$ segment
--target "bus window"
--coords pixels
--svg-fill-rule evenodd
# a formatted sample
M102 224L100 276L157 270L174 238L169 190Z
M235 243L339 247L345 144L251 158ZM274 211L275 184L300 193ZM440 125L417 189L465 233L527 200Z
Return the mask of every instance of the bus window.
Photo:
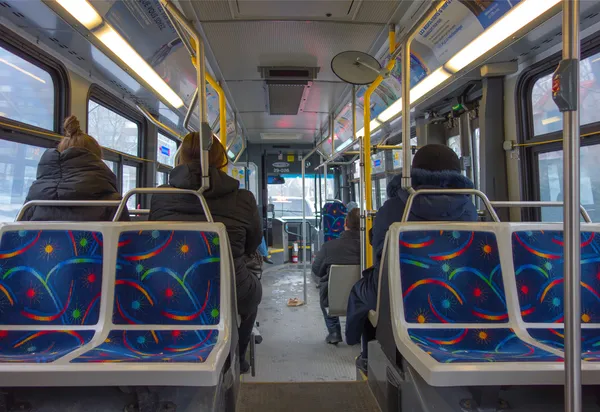
M135 166L123 165L122 191L124 196L128 191L137 187L137 180L138 168ZM130 209L135 209L137 205L136 199L138 195L133 195L128 201L126 206Z
M379 206L378 205L378 200L377 202L378 196L377 187L377 183L374 179L372 182L372 208L373 210L377 210Z
M533 126L534 136L560 131L563 129L563 118L552 98L552 73L540 78L534 83L531 96L531 105L533 117ZM600 121L600 112L597 107L600 107L600 53L592 56L581 61L580 70L580 95L581 102L580 106L581 126L582 126Z
M593 145L581 147L581 166L580 187L581 204L585 207L593 221L598 221L600 218L600 177L597 172L597 159L600 158L600 145ZM563 154L562 150L542 153L538 155L538 164L540 180L539 189L539 198L543 201L564 201L562 188L563 180ZM563 219L563 212L561 208L542 208L542 221L553 222L561 222Z
M38 162L46 149L40 147L0 140L0 222L6 222L13 221L24 202L31 185L36 178Z
M48 130L55 130L55 86L51 75L39 67L0 47L0 116Z
M90 99L88 105L88 134L97 139L102 146L135 156L139 156L139 127L137 123L131 121L117 113Z
M103 159L103 161L109 168L113 173L117 174L117 163L115 162Z
M379 207L381 207L387 199L387 190L386 192L387 186L387 178L383 178L379 180L379 198L380 204L379 202Z
M459 158L462 156L461 151L460 135L459 135L448 138L447 142L447 146L448 146L456 153Z
M156 185L159 186L166 184L167 180L167 173L158 171L156 175Z
M480 184L480 175L481 171L480 164L480 129L476 128L473 133L473 153L475 169L474 172L475 181L474 183L476 189L480 189L481 185Z
M174 167L175 165L175 156L177 149L177 145L176 141L158 132L157 157L157 161L162 164L167 166Z
M358 203L360 200L360 193L359 182L354 182L353 185L354 192L354 196L353 200Z

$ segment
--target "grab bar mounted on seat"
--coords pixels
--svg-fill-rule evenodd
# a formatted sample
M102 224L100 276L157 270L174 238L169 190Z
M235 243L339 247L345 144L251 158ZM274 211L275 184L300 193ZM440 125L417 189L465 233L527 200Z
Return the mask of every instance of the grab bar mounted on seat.
M205 199L200 191L171 188L135 188L130 190L124 195L122 200L113 219L114 222L118 221L126 206L127 202L132 195L137 194L188 194L197 196L202 206L205 215L207 219L207 222L212 223L213 219Z
M491 201L490 203L493 207L497 208L538 207L564 207L564 203L556 201ZM586 223L592 223L591 218L586 210L583 205L580 205L580 212L582 217Z

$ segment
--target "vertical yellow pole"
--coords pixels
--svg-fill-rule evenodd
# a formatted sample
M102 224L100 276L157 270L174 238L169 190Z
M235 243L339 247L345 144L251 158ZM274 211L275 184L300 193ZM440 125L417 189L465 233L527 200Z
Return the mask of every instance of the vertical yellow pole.
M372 216L369 212L373 210L372 205L372 185L371 148L371 134L370 125L371 117L370 98L372 94L379 86L383 80L383 76L378 76L376 80L371 84L365 93L364 98L364 134L363 153L365 176L365 201L366 223L366 229L367 239L373 224ZM389 34L389 39L390 55L395 51L395 28L391 24ZM373 264L373 248L367 245L366 262L366 267L371 267ZM390 71L395 67L396 60L392 58L385 68Z
M226 149L227 145L227 131L226 104L226 100L224 92L222 88L211 75L207 71L206 76L207 82L215 89L219 97L220 130L219 135L219 139L222 144Z

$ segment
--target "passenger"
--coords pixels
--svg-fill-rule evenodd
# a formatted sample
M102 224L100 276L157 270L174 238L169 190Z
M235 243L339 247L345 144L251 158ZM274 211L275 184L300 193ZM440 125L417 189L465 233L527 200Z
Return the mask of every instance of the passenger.
M25 202L36 200L106 200L117 201L121 200L115 175L102 160L102 149L94 138L82 132L79 122L75 116L69 116L64 123L65 136L61 141L56 149L48 149L42 156L38 165L36 178L29 190ZM111 221L116 211L116 207L65 207L38 206L27 209L22 220L29 221ZM129 220L129 215L125 208L120 220Z
M360 265L360 212L358 208L354 208L347 215L345 219L344 231L339 238L326 242L316 256L312 268L313 273L319 278L320 304L328 332L326 342L330 344L337 344L343 341L341 333L341 328L339 318L328 316L327 309L325 309L329 306L328 295L329 269L331 265Z
M352 209L359 207L357 203L353 201L350 201L346 206L348 214Z
M228 164L225 150L217 138L213 136L213 141L209 154L209 170L210 188L203 193L214 221L223 223L227 231L234 260L237 296L237 307L241 320L239 337L240 370L245 374L250 367L245 358L262 293L262 289L259 279L245 267L250 255L256 252L262 237L262 229L256 201L251 191L239 189L239 182L220 170ZM198 190L202 184L202 171L200 161L200 141L198 133L190 133L183 138L176 167L170 172L169 185L160 186L192 190ZM199 199L193 195L183 194L173 195L153 195L151 202L149 221L206 221Z
M346 329L346 340L349 345L359 344L363 335L363 352L357 360L357 366L365 372L368 355L366 341L374 339L374 331L368 320L368 311L376 309L380 262L387 230L393 223L401 221L408 198L410 194L401 188L401 176L396 176L389 184L387 188L388 201L378 210L373 229L374 267L364 270L363 277L353 288L349 299ZM452 149L444 145L431 144L423 147L415 155L411 167L412 184L414 189L473 189L473 183L461 173L460 160ZM468 195L426 195L415 197L408 220L413 221L476 221L478 217L475 206Z

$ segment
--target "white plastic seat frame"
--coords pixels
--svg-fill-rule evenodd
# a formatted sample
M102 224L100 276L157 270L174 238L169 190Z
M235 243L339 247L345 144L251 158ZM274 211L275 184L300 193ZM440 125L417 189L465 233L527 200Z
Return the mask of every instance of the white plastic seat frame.
M520 230L560 230L562 225L532 224L491 223L472 222L466 223L411 222L393 224L389 229L383 258L387 259L390 294L390 301L392 325L396 346L401 354L429 385L446 387L469 386L564 384L564 362L484 362L462 363L440 363L413 342L409 336L408 329L439 329L457 328L477 329L483 327L487 329L513 329L518 338L525 343L562 357L562 352L538 342L527 333L525 325L521 318L512 255L511 236L513 231ZM399 255L399 237L402 232L427 230L491 232L495 235L498 243L501 267L509 318L508 323L464 324L410 324L405 320L403 305ZM600 384L600 365L589 362L582 367L583 384ZM600 230L597 225L582 225L581 231ZM553 326L560 327L559 323Z
M2 330L94 330L95 334L90 342L51 363L0 363L0 387L87 386L203 386L212 387L219 384L223 368L231 350L233 325L237 325L237 311L232 271L234 266L226 230L222 223L158 222L137 222L127 223L88 222L78 223L56 222L20 222L0 225L0 234L23 230L93 231L102 233L104 247L103 254L103 270L99 320L97 324L88 326L63 325L2 325ZM129 231L149 231L154 230L183 231L215 231L220 238L220 320L218 325L116 325L112 323L114 302L117 250L120 234ZM69 363L74 359L103 343L111 330L218 330L219 336L212 351L203 363Z

